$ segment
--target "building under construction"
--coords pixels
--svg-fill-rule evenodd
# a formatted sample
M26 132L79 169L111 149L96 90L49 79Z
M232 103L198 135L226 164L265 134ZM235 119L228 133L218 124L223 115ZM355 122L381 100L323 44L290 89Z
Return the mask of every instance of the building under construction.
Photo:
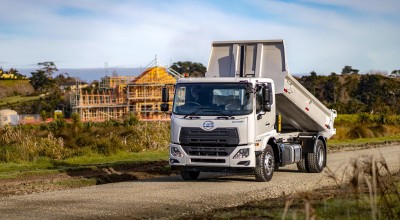
M127 115L132 114L136 115L141 120L169 120L169 115L160 111L161 99L161 91L164 86L169 87L171 100L170 106L172 106L172 100L174 89L174 85L177 79L181 77L180 74L168 68L158 66L156 61L156 65L147 69L137 77L127 76L107 76L103 78L99 84L99 89L90 93L80 90L71 98L71 104L73 111L79 113L82 121L87 122L87 121L98 122L110 120L123 120Z

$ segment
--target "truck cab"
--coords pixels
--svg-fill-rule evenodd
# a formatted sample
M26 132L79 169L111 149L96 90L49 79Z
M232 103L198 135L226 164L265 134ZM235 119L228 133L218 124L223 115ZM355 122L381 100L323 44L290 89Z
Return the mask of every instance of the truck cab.
M297 80L288 73L284 53L284 44L282 40L275 41L251 41L213 42L208 70L205 78L182 78L177 81L171 115L171 126L170 163L173 168L180 169L182 178L186 180L196 180L201 172L247 171L254 172L257 181L267 181L271 180L274 170L291 163L297 163L298 169L303 172L321 172L326 165L326 156L327 140L335 133L333 122L337 112L328 109L305 89ZM164 110L169 109L165 105ZM167 96L162 99L167 100Z

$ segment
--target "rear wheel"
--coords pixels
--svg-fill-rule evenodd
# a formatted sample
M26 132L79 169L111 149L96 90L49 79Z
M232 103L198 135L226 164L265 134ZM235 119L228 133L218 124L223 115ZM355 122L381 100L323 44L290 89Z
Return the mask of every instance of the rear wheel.
M272 147L268 144L261 154L257 156L257 164L255 168L255 176L257 181L264 182L270 181L272 178L275 165L274 158L274 153Z
M308 172L307 167L307 154L304 154L302 159L298 162L297 163L297 167L300 172Z
M318 140L316 146L316 151L313 153L308 153L307 158L307 163L309 171L309 172L314 173L319 173L323 170L326 158L326 154L325 147L324 143L320 140Z
M183 180L197 180L199 176L200 172L201 171L190 171L184 168L182 168L180 172L181 176Z

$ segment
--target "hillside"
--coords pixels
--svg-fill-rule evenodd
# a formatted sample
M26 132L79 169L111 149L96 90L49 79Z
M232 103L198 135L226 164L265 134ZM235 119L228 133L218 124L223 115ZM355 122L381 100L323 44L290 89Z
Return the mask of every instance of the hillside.
M333 73L330 75L318 75L314 72L307 76L296 77L303 86L304 86L314 95L329 108L337 110L339 114L351 114L365 112L380 114L400 114L400 102L396 101L400 98L400 78L394 78L376 74L359 74L355 73L338 75ZM22 104L26 101L34 101L31 99L24 100L23 96L34 94L34 89L28 80L0 80L0 100L6 97L15 96L16 100L6 101L13 105L8 108L16 109L22 112L31 113L35 112L37 113L44 109L50 113L60 101L60 97L64 94L56 92L50 93L58 96L58 101L48 97L46 101L38 103L30 104L31 108ZM51 106L47 105L53 103ZM66 102L64 105L67 106Z
M29 81L30 80L0 80L0 98L1 98L18 95L29 95L33 93L34 91L33 87L32 86Z
M377 74L346 74L338 75L333 73L328 76L318 76L314 71L308 76L299 77L298 79L303 86L304 86L321 101L330 108L336 109L339 114L350 114L363 112L389 114L400 114L400 102L397 101L400 97L400 79Z

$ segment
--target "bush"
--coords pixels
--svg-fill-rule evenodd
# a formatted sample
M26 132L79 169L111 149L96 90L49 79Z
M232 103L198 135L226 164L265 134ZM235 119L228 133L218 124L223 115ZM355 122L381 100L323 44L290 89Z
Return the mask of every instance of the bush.
M96 144L97 138L95 136L88 134L85 133L85 134L80 135L76 140L76 144L78 147L82 147L93 146Z
M139 124L139 120L135 114L131 113L125 118L124 122L123 122L125 127L130 126L137 125Z
M102 154L108 156L117 152L118 148L112 140L103 138L103 139L98 140L96 143L96 149L99 154Z
M168 148L169 140L169 122L144 122L136 121L135 117L128 117L123 123L112 121L101 123L85 123L80 131L76 132L73 124L66 124L65 120L57 120L51 123L34 126L26 126L8 127L0 128L0 161L5 162L33 161L43 157L56 160L76 156L89 155L95 153L106 155L112 155L119 151L138 152L149 150L164 150Z
M68 157L70 152L67 148L64 147L64 142L62 138L57 138L51 133L49 133L48 137L39 139L36 146L37 146L38 156L41 157L46 157L52 159L63 159Z
M351 139L364 138L370 138L374 137L374 133L366 127L361 125L359 125L351 129L347 134L347 138Z
M363 124L371 122L371 115L368 113L363 112L363 113L358 114L358 122L362 124Z

